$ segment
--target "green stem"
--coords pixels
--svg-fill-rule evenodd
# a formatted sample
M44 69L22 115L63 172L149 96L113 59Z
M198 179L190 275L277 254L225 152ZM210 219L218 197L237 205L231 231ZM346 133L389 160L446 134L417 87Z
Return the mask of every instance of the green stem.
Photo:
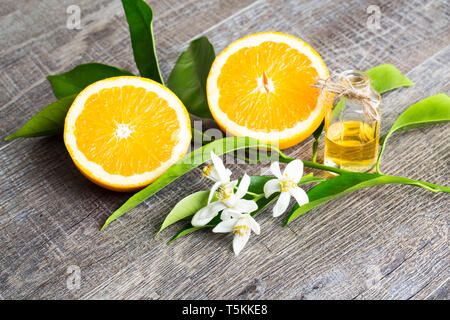
M264 197L265 197L264 193L260 194L255 194L253 201L255 201L255 202L259 200ZM248 194L250 194L249 192Z
M255 193L247 191L246 194L250 195L254 197L255 197L255 198L260 196L260 194Z
M425 181L415 180L409 178L397 176L385 175L379 172L378 162L377 167L377 173L389 179L388 183L395 184L399 184L414 185L423 188L432 192L441 192L450 193L450 188L448 187L430 183ZM343 169L340 169L323 165L314 162L304 161L303 160L304 166L332 172L339 174L354 173ZM290 158L289 160L285 158L285 162L289 162L295 159ZM380 156L381 159L381 153Z
M376 172L381 175L389 179L389 183L395 184L399 184L414 185L425 189L434 192L443 192L450 193L450 188L422 181L410 179L405 177L385 175L380 173L379 167L381 158L383 154L385 148L386 142L390 135L390 132L384 137L382 138L381 143L382 146L377 160L376 167ZM315 157L313 157L313 161L302 161L304 166L312 168L336 173L338 174L353 173L353 172L347 170L326 166L315 162ZM288 156L278 149L274 148L280 155L279 161L284 163L288 163L296 159ZM252 193L247 193L250 195L258 199L259 201L261 195L256 194ZM199 135L199 132L195 133ZM269 158L266 160L270 160Z
M401 184L412 185L420 187L432 192L441 192L450 193L450 188L445 186L438 185L423 181L410 179L405 177L386 175L382 175L385 177L389 179L390 180L388 180L390 184Z
M306 161L302 160L304 166L317 169L322 170L333 172L339 174L350 173L350 171L345 170L337 168L331 167L314 162L310 161ZM297 159L293 158L292 158L286 155L277 149L277 153L278 152L280 156L279 161L284 163L288 163Z
M381 173L380 170L380 163L386 144L386 142L389 137L391 133L389 132L387 135L380 139L381 147L380 152L377 159L376 166L376 171L377 173Z
M304 166L321 170L333 172L338 174L342 174L349 173L351 172L346 170L323 165L315 162L307 161L302 161L304 165Z
M319 138L315 140L313 144L313 153L312 162L314 162L315 163L317 159L317 154L319 142L320 138Z

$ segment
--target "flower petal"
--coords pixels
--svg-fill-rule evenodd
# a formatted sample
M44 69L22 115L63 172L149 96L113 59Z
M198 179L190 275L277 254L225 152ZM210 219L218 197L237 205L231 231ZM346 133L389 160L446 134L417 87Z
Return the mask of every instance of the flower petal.
M270 170L274 176L281 180L282 176L280 169L279 162L277 161L275 161L271 163Z
M207 201L208 205L210 203L212 199L215 194L216 190L217 191L221 184L220 182L216 182L211 189L210 194L209 192L208 203Z
M226 207L224 203L220 201L216 201L211 203L205 207L199 210L193 217L191 221L192 226L196 227L199 226L203 226L210 222L217 214L220 211Z
M272 179L268 181L267 181L264 186L264 193L266 198L269 198L272 194L277 192L281 192L281 188L280 181L277 179Z
M235 194L233 193L226 199L222 200L225 205L229 208L235 208L237 201L238 200Z
M250 228L246 223L248 219L242 219L242 217L234 227L233 230L234 234L233 245L233 249L236 256L239 254L244 247L248 241L251 233Z
M294 187L296 188L291 188L289 191L292 196L294 197L297 202L299 206L301 206L309 202L309 199L307 193L302 189L298 187Z
M291 195L287 192L281 192L281 193L273 209L273 217L277 217L284 213L289 205Z
M297 159L288 163L284 171L284 176L287 177L295 183L297 184L300 180L303 174L303 163L301 160Z
M235 194L238 199L241 199L247 192L251 181L250 177L246 174L244 174L239 184L238 189Z
M243 214L231 208L227 208L223 210L220 217L222 221L234 219L235 221L236 222L242 215Z
M225 233L232 232L235 225L237 221L236 219L230 219L221 222L214 227L212 231L216 233Z
M204 177L206 177L211 180L215 182L220 182L221 180L221 179L215 167L213 166L209 169L209 173Z
M219 158L212 150L211 152L211 159L213 163L217 173L219 177L222 182L229 181L231 171L226 169L221 158Z
M258 209L258 206L255 201L251 200L242 199L238 199L234 208L234 210L235 210L242 213L250 213Z
M256 221L250 214L246 214L245 216L247 220L247 223L253 232L258 235L260 234L260 226Z

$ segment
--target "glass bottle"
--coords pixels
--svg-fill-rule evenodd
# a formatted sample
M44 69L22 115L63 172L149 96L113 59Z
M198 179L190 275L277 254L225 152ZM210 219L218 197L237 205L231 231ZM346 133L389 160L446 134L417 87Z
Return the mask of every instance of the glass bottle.
M351 89L341 94L336 94L334 99L332 108L327 108L325 116L325 147L324 164L330 166L358 172L368 172L374 170L378 153L381 112L381 96L371 86L369 76L364 72L357 70L349 70L343 72L340 76L337 82Z

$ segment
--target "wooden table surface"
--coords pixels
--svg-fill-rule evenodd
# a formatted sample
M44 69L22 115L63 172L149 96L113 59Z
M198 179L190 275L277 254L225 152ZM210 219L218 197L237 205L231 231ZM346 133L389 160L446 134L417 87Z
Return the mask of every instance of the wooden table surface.
M166 241L183 223L170 228L154 241L153 236L168 212L184 195L210 187L197 169L119 219L100 233L99 228L110 213L131 195L102 189L86 180L73 165L60 137L0 141L0 299L79 299L102 298L125 299L374 299L449 299L449 197L406 185L385 186L356 192L317 208L282 229L283 219L272 219L270 208L257 217L263 229L261 235L252 237L243 252L236 258L231 250L231 235L199 231L167 245ZM399 89L383 96L382 134L386 132L400 113L413 103L430 95L450 90L450 7L448 1L362 1L202 0L196 1L150 0L155 16L154 31L162 73L166 80L178 56L196 36L207 35L218 53L234 40L254 32L273 30L288 33L304 39L318 51L331 71L353 68L366 69L381 63L392 63L416 83L416 87ZM137 72L133 59L127 26L120 0L98 0L2 0L0 4L0 137L10 135L39 110L55 100L46 76L66 71L81 63L102 62ZM384 172L449 186L449 125L441 125L393 135L386 151L382 168ZM74 4L81 8L81 30L71 30L66 27L67 7ZM286 150L289 155L310 161L312 139ZM232 169L239 173L259 174L267 172L267 166L233 165ZM379 30L373 27L369 5L376 5L380 11ZM80 277L80 287L70 285L78 269Z

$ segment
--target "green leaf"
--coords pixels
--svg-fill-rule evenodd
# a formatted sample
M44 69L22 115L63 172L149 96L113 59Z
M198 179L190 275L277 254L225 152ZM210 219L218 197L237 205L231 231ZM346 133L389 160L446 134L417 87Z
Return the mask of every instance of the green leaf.
M178 238L191 233L200 229L202 229L206 227L207 226L193 227L190 223L186 225L175 234L167 243L170 243Z
M82 64L67 72L57 75L51 75L46 77L51 83L55 96L59 99L71 95L77 94L83 90L84 88L93 83L100 80L112 77L121 76L132 76L133 74L129 71L98 63L89 63L87 64Z
M208 104L206 92L206 81L212 64L215 58L215 53L212 45L205 36L191 42L187 50L180 55L168 79L168 86L182 101L187 108L188 112L202 118L212 118Z
M320 137L324 127L324 121L322 121L322 122L316 130L314 131L313 136L316 140L320 139Z
M399 116L389 131L388 135L392 134L393 132L407 130L427 126L443 123L450 121L450 97L444 93L440 93L426 98L416 103L410 107Z
M137 66L142 77L147 77L164 85L164 82L160 71L155 48L152 23L153 15L151 7L144 0L122 0L122 2L129 27L134 57Z
M274 178L275 177L263 176L250 176L250 184L248 189L248 193L249 192L256 194L263 194L264 192L264 186L266 182Z
M144 201L157 192L165 187L169 184L188 172L194 169L206 161L210 160L210 151L214 151L218 155L241 149L261 147L274 149L282 157L288 158L282 152L275 148L261 143L256 139L248 137L231 137L217 140L206 145L186 155L171 167L155 181L147 187L135 194L110 216L106 221L102 228L103 229L110 223L125 213Z
M414 180L408 178L385 175L377 173L373 174L365 173L358 173L348 172L320 183L307 192L309 200L310 202L300 207L296 203L287 218L285 226L301 215L322 204L341 196L354 191L370 187L387 184L406 184L421 187L433 192L450 192L450 188L433 184L426 182Z
M407 87L414 86L413 82L405 76L401 74L401 72L391 64L383 64L372 68L366 71L369 76L371 80L371 84L374 89L381 94L387 91L395 89L401 87Z
M450 121L450 97L443 93L441 93L426 98L416 103L410 107L399 116L387 134L382 140L382 147L377 160L377 172L379 172L379 164L388 139L394 132L407 130L443 123Z
M337 117L340 112L345 108L346 104L347 98L341 98L334 107L331 113L331 118L333 118Z
M209 195L211 191L199 191L188 196L179 201L170 212L166 217L155 237L163 230L169 226L183 219L185 219L193 215L198 211L207 205Z
M10 140L18 138L23 138L58 135L63 133L64 128L64 123L67 112L75 98L75 94L61 99L47 106L40 111L16 132L5 138L5 140Z
M300 186L312 183L320 182L324 181L328 181L327 180L326 178L314 176L312 173L303 176L297 185Z
M300 207L296 204L295 204L289 215L285 224L287 224L302 214L322 204L346 193L359 189L358 185L365 182L370 181L379 177L377 174L355 173L349 173L347 174L342 174L336 177L320 183L307 192L309 200L310 202Z
M180 237L191 233L198 230L206 228L210 228L214 227L219 223L221 222L220 215L217 215L211 222L206 225L197 227L194 227L189 223L186 225L175 234L167 243L169 243L176 239Z

